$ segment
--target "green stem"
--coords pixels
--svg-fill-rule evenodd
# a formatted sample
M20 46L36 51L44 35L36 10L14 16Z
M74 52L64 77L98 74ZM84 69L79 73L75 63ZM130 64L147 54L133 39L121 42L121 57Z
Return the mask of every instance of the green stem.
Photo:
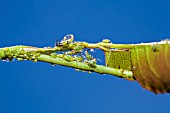
M110 74L119 77L128 79L133 80L133 75L132 71L122 69L118 69L106 66L100 65L95 64L91 65L87 62L81 61L83 62L77 61L69 61L62 58L58 58L57 56L51 56L51 53L53 53L55 54L55 52L62 49L56 47L54 48L40 48L29 46L12 46L10 47L0 48L0 59L5 60L10 60L14 58L15 58L19 60L31 60L35 62L37 61L48 62L46 63L56 64L64 66L70 67L84 71L100 73L101 74Z
M39 61L46 62L54 64L56 64L64 66L71 67L73 68L82 70L87 71L94 72L102 74L109 74L119 77L128 78L126 79L130 78L129 79L133 77L133 73L130 71L121 69L117 69L101 65L96 65L95 67L91 67L87 64L83 62L69 61L64 60L60 58L53 58L47 55L40 55L38 58Z

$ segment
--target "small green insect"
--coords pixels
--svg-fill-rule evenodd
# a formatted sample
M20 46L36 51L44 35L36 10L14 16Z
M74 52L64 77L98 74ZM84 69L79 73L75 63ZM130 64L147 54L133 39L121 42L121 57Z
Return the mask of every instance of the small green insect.
M64 55L63 59L64 57L64 60L69 61L74 61L74 58L70 55Z
M83 49L84 47L81 45L75 45L73 48L74 51L79 51Z
M93 58L93 56L89 54L91 53L87 52L89 51L89 49L85 51L85 58L88 60L92 60Z
M84 61L89 67L94 68L96 67L96 59L95 58L91 60L84 60Z
M102 42L105 43L109 43L112 42L108 39L103 39Z
M64 54L57 54L58 59L59 58L63 58L64 56Z
M57 54L56 53L52 53L49 55L53 58L56 58L57 56Z
M75 61L82 62L83 61L83 57L75 55L74 58Z

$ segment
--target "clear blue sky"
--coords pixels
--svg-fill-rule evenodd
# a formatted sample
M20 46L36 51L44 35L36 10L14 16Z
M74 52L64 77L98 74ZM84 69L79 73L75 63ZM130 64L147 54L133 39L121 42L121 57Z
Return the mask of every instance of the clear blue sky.
M65 35L71 33L75 34L75 40L93 42L98 42L105 38L109 38L115 43L132 43L156 41L170 37L170 0L1 0L0 5L0 47L24 44L25 45L31 45L40 47L53 45L56 39L60 39ZM128 113L168 113L170 110L170 94L161 95L157 95L145 90L136 82L132 82L109 75L101 75L94 73L90 74L86 73L78 72L70 68L59 66L52 66L46 63L34 63L30 61L18 62L20 61L8 62L4 62L0 61L0 113ZM101 52L99 56L103 55Z

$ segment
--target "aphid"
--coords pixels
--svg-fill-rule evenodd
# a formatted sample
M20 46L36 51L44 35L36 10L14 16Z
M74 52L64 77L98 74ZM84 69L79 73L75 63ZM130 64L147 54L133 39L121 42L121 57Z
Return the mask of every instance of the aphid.
M83 61L83 57L79 56L76 56L75 54L74 59L75 61L82 62Z
M57 54L58 59L59 58L63 58L64 56L64 54Z
M37 60L39 59L35 59L31 61L36 62L39 61Z
M150 43L134 44L127 46L127 48L126 49L118 47L120 48L117 50L105 51L106 64L107 66L119 69L131 70L133 73L134 79L139 82L139 83L142 87L155 93L166 93L166 92L170 93L170 41L166 40L167 41L163 41L155 43Z
M75 51L79 51L83 49L84 47L81 45L75 45L73 49Z
M94 57L91 61L92 64L96 64L97 63L97 59L95 58Z
M69 61L74 61L74 58L72 56L68 55L64 55L64 60Z
M17 58L17 60L21 61L25 60L22 58Z
M105 43L109 43L112 42L108 39L103 39L102 42Z
M57 56L57 54L56 53L52 53L49 55L53 58L56 58Z
M87 52L91 49L89 49L85 51L85 58L88 60L92 60L93 58L93 56L89 54L91 53Z
M94 58L90 60L84 60L85 63L87 63L87 65L93 68L97 67L96 66L96 62L97 64L96 60L97 62L96 58Z

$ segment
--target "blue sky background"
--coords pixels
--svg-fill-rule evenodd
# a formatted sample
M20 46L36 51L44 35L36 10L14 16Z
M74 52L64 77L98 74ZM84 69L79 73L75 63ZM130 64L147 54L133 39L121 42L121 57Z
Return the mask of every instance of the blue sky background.
M60 39L65 35L71 33L75 34L75 40L93 42L98 42L105 38L109 38L114 43L133 43L157 41L170 37L170 0L0 0L0 47L24 44L41 47L48 46L53 46L56 39ZM86 73L78 72L70 68L59 66L52 66L46 63L34 63L30 61L18 62L20 61L8 62L4 62L0 61L0 113L115 113L168 113L170 110L170 94L161 95L157 95L145 90L136 82L132 82L109 75L102 75L94 73L90 74ZM99 53L99 56L103 57L103 53Z

